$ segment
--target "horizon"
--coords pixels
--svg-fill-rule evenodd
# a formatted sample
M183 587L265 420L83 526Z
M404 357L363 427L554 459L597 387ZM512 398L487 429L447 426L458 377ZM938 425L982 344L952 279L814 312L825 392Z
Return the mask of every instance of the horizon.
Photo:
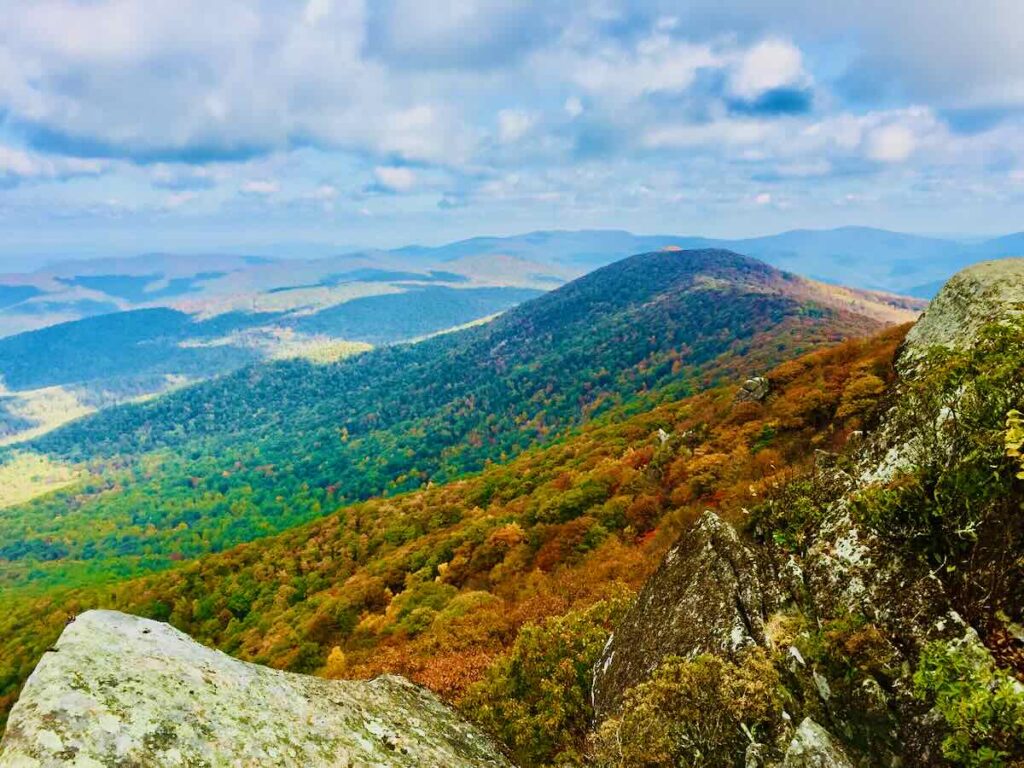
M507 234L483 233L447 240L402 242L378 246L362 244L336 245L324 242L283 242L251 247L244 246L187 250L133 249L96 251L90 248L80 252L68 251L50 255L0 253L0 276L23 274L50 269L65 263L108 260L127 260L144 258L148 256L192 257L207 256L232 256L288 260L319 260L373 252L385 253L417 248L436 249L479 240L504 240L543 234L573 234L592 233L624 234L639 238L692 238L713 241L712 247L727 247L731 243L774 238L797 233L824 233L848 231L866 231L942 241L967 247L1003 237L1021 234L1024 230L1000 231L989 233L936 233L882 228L869 225L848 224L834 227L799 227L758 233L746 236L719 236L690 232L641 232L617 228L561 228L514 231Z

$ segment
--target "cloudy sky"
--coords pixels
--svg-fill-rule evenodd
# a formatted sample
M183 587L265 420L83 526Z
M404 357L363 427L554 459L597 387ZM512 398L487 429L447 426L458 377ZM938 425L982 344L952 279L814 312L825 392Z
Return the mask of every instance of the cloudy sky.
M792 228L862 224L929 233L998 233L1024 229L1024 4L1016 0L643 0L459 0L0 0L0 256L141 252L149 250L272 250L439 242L476 234L503 234L541 228L619 227L635 231L738 236Z

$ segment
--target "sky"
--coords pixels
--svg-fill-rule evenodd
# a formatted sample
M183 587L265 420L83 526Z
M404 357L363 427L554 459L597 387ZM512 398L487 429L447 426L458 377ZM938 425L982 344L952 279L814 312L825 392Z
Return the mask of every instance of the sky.
M995 234L1024 230L1024 4L1016 0L635 0L428 0L0 0L0 260L168 251L307 252L446 241L482 234L508 234L536 229L621 228L637 232L739 237L797 228L855 224L934 234Z

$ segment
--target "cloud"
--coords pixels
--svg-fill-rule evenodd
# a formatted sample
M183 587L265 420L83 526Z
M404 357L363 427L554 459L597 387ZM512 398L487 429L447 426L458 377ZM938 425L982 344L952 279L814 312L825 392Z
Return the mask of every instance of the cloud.
M0 144L0 182L7 187L24 181L59 180L82 176L97 176L105 170L106 164L97 160L87 160L76 158L55 157Z
M193 201L197 198L197 193L193 191L181 191L170 194L166 197L164 203L164 207L168 210L176 210Z
M526 111L514 109L505 109L498 112L499 140L504 143L514 143L521 139L532 129L536 122L536 117Z
M899 124L890 124L878 128L872 131L867 139L866 154L870 159L884 163L898 163L907 160L914 151L916 143L914 134L908 126Z
M402 67L422 67L448 69L479 68L487 69L510 65L556 36L568 13L556 4L535 0L433 0L427 3L416 0L376 0L369 7L367 46L371 55Z
M602 100L622 104L652 95L682 93L694 84L701 69L721 67L723 61L711 44L679 41L663 31L656 31L629 48L616 43L594 46L592 50L576 51L558 51L553 57L542 59L542 67L554 71L564 71L572 83Z
M394 192L409 192L416 184L417 180L415 172L407 167L385 166L379 166L374 169L375 177L379 185L385 189Z
M263 179L255 179L244 182L240 187L240 191L244 194L263 196L267 196L275 194L280 191L280 186L276 181Z
M980 0L968 10L955 0L837 3L798 0L585 0L574 4L523 0L304 0L224 0L213 4L190 0L0 0L0 181L5 209L43 205L29 181L80 180L46 186L46 207L86 212L110 197L134 202L124 213L167 210L170 201L218 220L251 215L269 227L269 211L293 217L321 215L339 200L373 200L374 218L389 225L406 217L434 239L433 227L461 220L490 231L529 221L566 226L589 215L597 223L629 215L652 226L675 222L680 205L698 222L712 221L716 211L772 216L793 200L814 207L829 196L851 208L902 195L894 210L960 205L966 196L1021 195L1012 173L1024 166L1024 55L1016 39L1024 11L1005 0ZM752 206L758 194L772 195L773 205ZM355 213L339 203L336 218Z
M809 85L810 77L804 70L802 53L797 47L788 42L779 40L764 40L741 53L729 76L729 88L732 95L744 101L753 102L769 93L781 90L802 90Z
M150 168L150 176L153 186L157 188L176 191L212 189L224 175L217 169L209 166L157 163Z

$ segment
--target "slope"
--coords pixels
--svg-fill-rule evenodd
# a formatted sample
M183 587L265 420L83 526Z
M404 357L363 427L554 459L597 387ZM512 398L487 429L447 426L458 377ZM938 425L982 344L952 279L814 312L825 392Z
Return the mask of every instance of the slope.
M646 253L609 266L505 314L492 323L414 345L383 349L326 367L296 361L252 368L147 403L105 411L42 438L32 447L56 460L88 461L100 469L75 486L17 508L0 519L0 578L8 588L101 580L167 565L299 524L349 501L444 481L514 455L624 401L640 409L660 399L689 393L719 378L760 370L811 347L881 327L881 321L823 303L833 296L805 281L728 251Z
M0 694L10 700L38 657L63 628L67 615L100 605L162 619L241 658L292 670L351 677L390 671L407 674L451 698L459 698L514 641L523 624L589 606L638 586L677 532L709 506L738 521L749 504L810 463L815 449L836 449L869 418L874 401L892 375L891 358L906 329L897 327L867 341L849 341L783 364L767 374L773 389L767 401L737 401L737 382L627 416L623 407L544 448L535 448L507 465L490 467L476 476L390 498L380 498L342 508L322 520L203 559L188 566L121 585L9 600L0 623Z

